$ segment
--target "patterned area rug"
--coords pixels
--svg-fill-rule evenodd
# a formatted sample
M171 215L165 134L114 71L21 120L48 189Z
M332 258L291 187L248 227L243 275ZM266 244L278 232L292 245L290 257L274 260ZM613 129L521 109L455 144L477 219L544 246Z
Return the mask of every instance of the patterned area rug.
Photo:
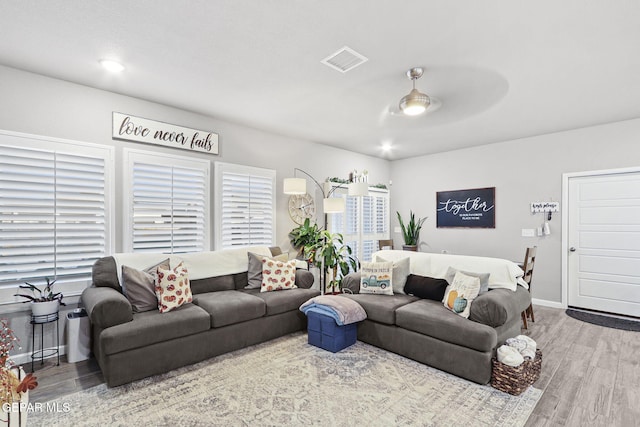
M531 387L517 398L487 386L475 384L397 355L360 342L336 354L308 345L306 333L297 333L160 375L110 389L103 384L56 400L58 407L68 406L69 412L29 413L30 426L213 426L313 425L324 426L390 426L409 425L432 426L460 425L469 426L523 426L543 392Z

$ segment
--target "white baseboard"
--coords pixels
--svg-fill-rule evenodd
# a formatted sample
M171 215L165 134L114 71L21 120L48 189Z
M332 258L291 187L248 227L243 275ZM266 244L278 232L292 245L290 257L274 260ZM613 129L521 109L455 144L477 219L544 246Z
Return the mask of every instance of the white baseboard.
M23 365L30 364L32 359L30 351L27 353L22 353L11 356L11 360L17 365ZM66 354L66 345L60 345L59 349L61 357ZM58 354L56 354L43 358L45 359L56 358ZM34 363L39 363L40 358L36 358ZM54 348L46 348L45 351L50 350L55 350L55 346Z
M535 305L545 306L548 307L562 309L566 309L567 307L562 304L562 303L554 301L544 300L540 299L532 298L532 303Z

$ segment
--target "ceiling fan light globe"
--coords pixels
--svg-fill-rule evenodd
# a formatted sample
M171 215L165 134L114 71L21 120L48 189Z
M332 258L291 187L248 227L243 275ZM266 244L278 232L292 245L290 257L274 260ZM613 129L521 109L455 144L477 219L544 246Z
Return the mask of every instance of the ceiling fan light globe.
M420 92L417 89L413 89L410 93L401 99L399 107L402 112L406 115L411 115L409 116L418 115L424 113L430 104L430 100L429 96Z
M423 105L416 105L412 106L406 106L403 110L404 115L413 116L420 115L426 111L426 107Z

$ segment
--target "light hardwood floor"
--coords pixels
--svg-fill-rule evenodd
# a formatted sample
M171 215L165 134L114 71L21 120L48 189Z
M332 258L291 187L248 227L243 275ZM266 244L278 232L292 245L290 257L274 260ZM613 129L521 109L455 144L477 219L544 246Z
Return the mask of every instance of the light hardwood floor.
M534 386L545 391L526 426L640 426L640 333L602 327L579 321L566 315L564 310L535 306L534 311L536 320L525 333L535 339L543 353L543 364L540 378Z
M625 427L640 426L640 333L610 329L578 321L567 316L564 310L535 306L534 311L536 319L523 333L532 337L543 351L543 361L540 379L534 386L545 392L527 423L526 427L541 426L616 426ZM61 362L60 367L51 361L45 361L45 367L36 365L36 374L40 385L30 393L32 401L43 402L102 383L103 378L95 361L91 360L72 364Z

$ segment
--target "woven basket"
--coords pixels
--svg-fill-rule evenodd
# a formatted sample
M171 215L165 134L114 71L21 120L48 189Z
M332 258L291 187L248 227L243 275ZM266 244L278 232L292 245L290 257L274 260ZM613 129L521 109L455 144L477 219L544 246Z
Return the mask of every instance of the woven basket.
M490 385L499 390L514 395L519 395L523 392L539 378L541 369L542 359L542 354L540 350L536 350L536 358L532 361L529 360L516 367L509 366L500 362L494 357L492 360L492 372Z
M529 370L529 378L530 384L534 384L540 377L542 361L542 352L537 348L535 359L530 363Z

